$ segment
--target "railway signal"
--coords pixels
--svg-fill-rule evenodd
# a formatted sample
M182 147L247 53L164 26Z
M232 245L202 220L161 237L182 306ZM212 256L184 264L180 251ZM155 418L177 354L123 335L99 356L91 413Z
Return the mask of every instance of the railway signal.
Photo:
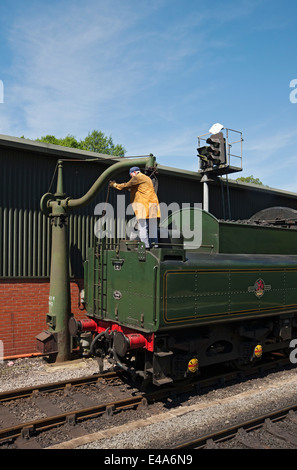
M206 140L207 146L200 147L197 149L198 153L198 157L200 158L200 169L205 170L209 169L210 171L214 166L225 165L226 163L226 154L225 141L222 131L212 135Z
M198 135L198 148L197 148L199 160L199 171L203 185L203 210L209 211L209 183L216 180L220 177L226 175L227 200L228 202L229 218L231 218L228 184L228 180L227 175L231 173L242 171L242 144L243 140L241 132L224 127L221 123L215 123L209 130L207 134ZM224 193L224 184L221 178L221 184L223 209L225 212ZM240 162L240 166L236 164L236 160ZM236 133L236 139L233 138ZM203 141L203 146L200 145ZM240 149L237 148L240 144ZM240 135L238 139L238 134Z

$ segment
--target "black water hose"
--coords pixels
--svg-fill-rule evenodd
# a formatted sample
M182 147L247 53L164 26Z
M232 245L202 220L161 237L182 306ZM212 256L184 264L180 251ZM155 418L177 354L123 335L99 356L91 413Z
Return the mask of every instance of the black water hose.
M101 332L97 335L95 337L92 342L90 346L90 354L101 357L101 355L96 354L95 347L96 342L102 337L107 335L106 334L110 328L107 328L105 331Z

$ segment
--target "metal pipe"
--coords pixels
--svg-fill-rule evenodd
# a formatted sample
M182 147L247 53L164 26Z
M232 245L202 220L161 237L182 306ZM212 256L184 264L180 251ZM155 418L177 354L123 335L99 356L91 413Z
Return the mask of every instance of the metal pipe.
M207 175L204 175L201 180L201 181L203 184L203 210L209 212L209 190L208 183L209 179L208 179Z
M67 214L65 209L61 203L61 198L65 197L63 186L62 162L59 160L58 165L57 190L55 194L55 200L52 206L51 218L52 230L52 246L51 259L50 282L49 305L49 312L47 316L47 322L51 332L57 334L57 347L58 353L56 359L57 363L67 361L70 357L70 338L68 324L71 312L69 272L69 256L67 218Z
M69 199L62 201L62 204L66 204L71 209L83 207L91 202L106 183L116 175L125 169L129 168L133 166L137 166L141 168L145 167L153 167L155 163L155 158L152 154L148 157L144 158L142 157L137 159L121 161L112 165L108 168L101 174L93 185L85 195L78 199Z

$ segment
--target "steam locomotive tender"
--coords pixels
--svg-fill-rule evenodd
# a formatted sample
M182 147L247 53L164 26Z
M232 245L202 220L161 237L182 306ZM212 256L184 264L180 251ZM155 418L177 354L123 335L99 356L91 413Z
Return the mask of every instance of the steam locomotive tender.
M85 302L88 319L82 320L70 319L69 325L71 336L81 337L87 332L92 332L91 354L101 358L108 357L113 364L154 384L161 385L190 377L212 364L229 363L244 366L260 360L263 353L288 350L291 339L297 337L297 232L294 222L289 226L261 223L256 218L246 223L221 222L209 213L202 211L202 242L198 248L187 248L186 243L177 244L175 239L147 252L142 242L122 240L117 246L102 243L89 250L88 259L85 263ZM269 211L261 219L269 218L274 215ZM182 217L182 212L172 215L172 224L174 217Z

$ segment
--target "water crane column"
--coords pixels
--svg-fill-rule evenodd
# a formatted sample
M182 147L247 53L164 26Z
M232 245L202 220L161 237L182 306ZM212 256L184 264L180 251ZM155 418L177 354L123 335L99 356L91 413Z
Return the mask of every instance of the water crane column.
M43 195L40 202L40 206L43 213L51 219L52 233L49 309L46 319L48 329L36 336L38 350L44 353L56 353L56 362L63 362L69 360L71 356L70 338L68 324L71 314L69 270L68 214L71 210L88 205L102 189L106 183L124 170L134 166L150 168L156 166L155 157L151 155L148 157L141 157L133 159L126 158L108 167L98 178L93 185L85 195L78 199L74 199L67 197L63 189L63 163L60 159L58 162L57 189L55 194L47 193Z

